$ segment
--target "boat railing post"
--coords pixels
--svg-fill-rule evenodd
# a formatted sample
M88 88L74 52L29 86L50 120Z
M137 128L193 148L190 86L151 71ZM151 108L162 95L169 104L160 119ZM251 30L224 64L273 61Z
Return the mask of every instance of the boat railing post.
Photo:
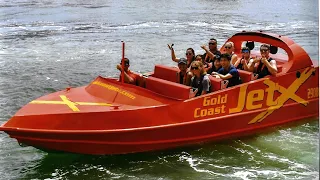
M122 57L121 64L122 68L121 75L121 82L124 83L124 65L125 51L125 42L124 41L120 41L122 42Z

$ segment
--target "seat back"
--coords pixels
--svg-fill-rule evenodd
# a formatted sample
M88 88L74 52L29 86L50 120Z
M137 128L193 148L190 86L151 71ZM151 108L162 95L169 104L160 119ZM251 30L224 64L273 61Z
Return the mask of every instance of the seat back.
M242 81L242 83L245 83L250 81L254 79L254 74L251 72L250 72L243 70L238 69L239 75Z
M184 99L189 99L189 96L191 87L180 84L166 80L154 77L148 76L150 77L146 78L146 89L148 89L159 94L172 98L177 99L186 100Z
M163 65L155 65L154 74L151 76L158 78L173 82L176 82L177 81L176 77L177 79L177 72L179 72L179 69L174 67L170 67Z
M282 63L281 65L277 65L277 71L278 69L277 73L283 72L282 71L282 67L283 69Z
M223 85L222 87L223 80L221 79L216 78L211 76L209 76L209 77L211 84L211 92L217 91L222 89Z

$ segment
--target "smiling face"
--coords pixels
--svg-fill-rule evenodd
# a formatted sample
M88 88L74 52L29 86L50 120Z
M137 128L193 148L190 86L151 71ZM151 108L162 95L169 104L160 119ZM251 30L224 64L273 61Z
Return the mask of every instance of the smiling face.
M249 59L250 57L250 50L248 49L243 49L241 50L242 56L244 59Z
M195 60L197 61L201 61L202 63L202 56L201 55L197 55Z
M225 52L229 54L233 54L232 53L234 50L233 43L231 42L227 42L224 47L225 48Z
M179 63L181 64L178 64L179 70L183 72L186 72L187 68L187 65L183 63Z
M191 72L196 76L198 77L202 74L200 73L203 73L203 63L200 61L196 61L192 62L192 63L190 67Z
M210 40L208 44L210 51L215 51L217 48L217 41L215 40Z
M194 53L190 47L189 49L187 49L186 53L186 57L188 61L191 61L194 56L195 56Z
M261 56L264 57L269 57L270 49L268 45L261 45L260 50Z
M191 65L190 69L193 74L197 76L200 76L200 67L196 65Z
M222 57L224 58L221 58L220 62L221 66L225 69L229 67L230 65L230 61L226 58Z
M229 54L225 53L226 54L222 54L220 59L220 63L221 65L224 69L228 69L230 67L231 63L231 56Z

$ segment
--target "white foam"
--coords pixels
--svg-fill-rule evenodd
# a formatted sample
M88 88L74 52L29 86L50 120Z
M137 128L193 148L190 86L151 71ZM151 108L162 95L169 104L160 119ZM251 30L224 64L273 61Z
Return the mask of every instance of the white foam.
M243 180L247 180L258 177L251 172L247 171L237 171L239 172L235 172L233 175L233 177L237 177L243 179Z

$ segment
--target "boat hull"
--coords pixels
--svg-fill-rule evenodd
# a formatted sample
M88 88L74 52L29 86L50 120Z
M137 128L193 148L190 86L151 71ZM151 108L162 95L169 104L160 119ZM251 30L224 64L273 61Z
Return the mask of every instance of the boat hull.
M54 150L74 153L103 155L104 154L123 154L158 150L190 145L204 142L238 138L244 136L250 135L265 131L269 128L294 122L302 121L307 118L313 118L310 120L315 120L320 114L316 111L319 107L317 99L309 102L311 107L302 112L299 104L287 105L280 110L269 117L266 124L259 124L252 126L248 126L245 128L239 128L240 124L247 124L249 119L251 119L261 112L261 110L254 112L220 118L207 119L194 122L189 122L172 125L160 126L145 128L136 128L118 131L114 130L104 131L40 131L17 129L6 129L6 131L12 138L16 138L21 143L33 146L40 149Z

